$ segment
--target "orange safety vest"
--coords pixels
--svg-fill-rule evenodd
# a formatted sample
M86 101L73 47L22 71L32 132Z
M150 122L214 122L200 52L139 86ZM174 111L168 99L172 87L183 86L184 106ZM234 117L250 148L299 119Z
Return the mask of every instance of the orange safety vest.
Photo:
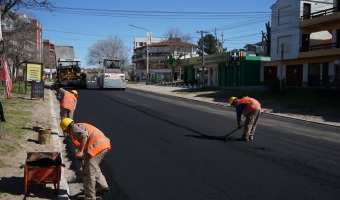
M62 99L60 104L60 108L66 108L73 111L75 110L77 98L76 99L75 95L70 92L66 92L63 99Z
M257 109L261 106L259 102L256 99L248 97L244 97L244 98L237 100L236 105L236 106L240 104L247 104L247 105L243 110L242 112L245 117L246 117L253 111Z
M110 143L110 139L105 136L100 130L93 126L89 124L85 123L77 123L83 125L88 131L88 139L84 149L84 151L88 153L92 156L94 156L106 149L109 151L111 148ZM73 134L71 134L72 142L73 142L75 146L80 147L80 145L79 141L75 138L74 138Z

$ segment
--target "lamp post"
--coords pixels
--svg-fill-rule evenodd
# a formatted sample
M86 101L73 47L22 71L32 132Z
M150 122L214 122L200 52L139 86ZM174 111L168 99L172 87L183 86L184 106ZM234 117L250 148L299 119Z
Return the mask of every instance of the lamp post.
M204 53L204 38L203 34L206 33L210 33L206 31L198 31L196 32L201 34L201 41L202 45L201 43L202 55L202 78L201 76L202 81L202 85L204 88L205 82L204 78L205 76L205 68L204 70L205 66Z
M151 44L151 33L148 29L141 27L133 25L130 24L130 26L135 28L142 29L146 31L147 31L147 42L146 59L147 59L146 64L146 74L147 72L146 83L148 86L149 82L149 48L148 44Z

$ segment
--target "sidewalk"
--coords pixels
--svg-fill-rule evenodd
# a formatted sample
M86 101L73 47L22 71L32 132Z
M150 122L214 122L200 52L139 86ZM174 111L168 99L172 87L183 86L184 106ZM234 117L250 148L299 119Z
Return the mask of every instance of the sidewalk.
M144 84L146 83L140 82L142 83L132 84L128 84L127 89L129 88L134 89L151 92L164 94L193 100L198 101L209 103L222 106L227 107L230 105L227 103L228 99L225 99L225 103L223 102L217 102L215 99L206 97L201 97L200 98L199 93L185 93L185 94L178 92L183 90L187 90L190 88L180 87L167 86L149 85ZM262 105L262 113L263 113L280 116L283 117L287 117L302 120L317 123L340 127L340 119L334 119L331 121L325 120L323 117L319 116L306 115L302 115L291 113L286 112L278 113L273 112L274 108L269 108L264 105Z

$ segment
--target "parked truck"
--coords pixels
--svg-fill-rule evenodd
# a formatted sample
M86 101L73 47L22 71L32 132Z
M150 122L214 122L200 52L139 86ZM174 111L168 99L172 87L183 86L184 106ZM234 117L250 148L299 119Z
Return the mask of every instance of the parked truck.
M66 87L88 88L87 87L87 83L86 74L81 71L81 67L80 66L81 60L76 58L75 59L73 46L57 46L55 47L56 53L57 65L57 74L55 80L55 84Z

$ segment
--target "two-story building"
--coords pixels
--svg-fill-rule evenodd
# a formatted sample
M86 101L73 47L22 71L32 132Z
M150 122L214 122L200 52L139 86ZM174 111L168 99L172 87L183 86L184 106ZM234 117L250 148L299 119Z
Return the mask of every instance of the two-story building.
M279 0L272 5L271 36L271 61L263 64L264 83L273 77L277 77L281 80L282 86L300 86L305 87L330 86L338 84L340 73L339 67L340 57L340 0Z
M137 80L146 80L148 70L149 76L151 81L163 81L165 82L172 81L172 77L175 80L179 80L183 78L183 70L179 64L178 60L182 58L194 57L198 56L197 51L198 45L192 44L186 42L182 42L179 38L175 38L167 40L160 39L157 41L153 38L149 44L141 45L143 42L138 42L135 37L135 43L134 53L132 57L132 61L136 66L136 74ZM135 44L140 45L139 47Z

